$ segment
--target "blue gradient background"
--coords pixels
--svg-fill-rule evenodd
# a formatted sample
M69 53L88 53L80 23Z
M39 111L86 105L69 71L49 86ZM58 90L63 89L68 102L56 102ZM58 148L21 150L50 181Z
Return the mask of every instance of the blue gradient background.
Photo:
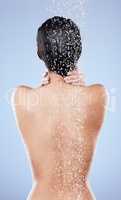
M44 63L40 62L36 54L36 33L38 26L48 18L54 15L62 15L72 18L79 26L81 30L83 45L83 52L78 65L86 75L86 80L87 84L97 83L98 82L104 84L110 93L110 102L108 112L107 112L97 145L97 147L90 173L89 179L97 200L121 200L121 147L120 116L121 106L120 102L121 98L121 82L120 78L121 56L121 11L121 1L116 0L98 1L94 0L90 1L86 1L84 7L78 4L79 1L75 0L59 1L61 3L55 5L53 0L46 0L42 1L37 0L33 1L25 0L18 1L14 0L10 1L4 0L5 1L0 0L0 85L0 200L25 200L31 188L32 184L31 172L29 166L24 147L20 134L17 128L11 108L7 99L8 94L11 89L21 84L26 84L34 87L39 84L43 73L45 69Z

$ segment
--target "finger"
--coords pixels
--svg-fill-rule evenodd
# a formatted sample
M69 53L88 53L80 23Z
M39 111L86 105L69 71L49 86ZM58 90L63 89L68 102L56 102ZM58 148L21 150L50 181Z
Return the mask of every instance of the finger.
M82 81L73 81L72 84L79 85L85 85L85 81L81 80Z
M75 75L72 75L68 77L64 78L68 80L73 79L79 79L77 78L81 79L85 77L84 76L83 74L77 75L79 74Z
M46 77L42 79L42 82L49 82L50 80Z
M49 84L49 82L47 81L43 81L41 85L43 86Z
M44 77L47 77L48 76L48 72L45 72Z
M44 77L48 76L48 71L45 71L42 75L42 77Z
M84 79L84 75L80 74L82 75L75 75L67 77L64 78L65 82L67 79L67 81L70 80L80 79L80 80Z
M83 78L81 78L81 79L76 77L75 79L65 80L66 83L84 83L85 82Z
M48 79L46 80L50 80L50 77L48 72L47 71L47 75L44 77Z
M76 72L69 72L65 78L67 77L74 76L83 76L85 75L81 72L74 71Z
M42 77L42 82L44 82L49 81L49 77L44 77L43 79Z
M67 73L67 77L68 76L72 75L77 74L77 71L71 71Z
M49 82L49 76L45 76L47 77L43 77L42 80L42 81L46 80L44 81L48 80Z
M80 82L84 82L84 81L76 78L76 79L71 80L67 80L64 82L69 83L73 83Z

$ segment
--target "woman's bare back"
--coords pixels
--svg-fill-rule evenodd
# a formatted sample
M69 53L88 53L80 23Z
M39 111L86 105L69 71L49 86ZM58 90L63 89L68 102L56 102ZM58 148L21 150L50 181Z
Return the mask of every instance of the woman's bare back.
M36 183L29 195L27 200L93 200L94 198L89 188L87 178L89 171L95 148L97 136L102 124L103 120L106 101L106 94L103 86L97 84L89 87L84 87L68 85L65 83L57 83L56 85L52 84L34 89L28 88L23 86L18 88L15 95L16 113L19 127L21 131L27 149L33 172L33 179ZM25 98L20 101L20 96Z

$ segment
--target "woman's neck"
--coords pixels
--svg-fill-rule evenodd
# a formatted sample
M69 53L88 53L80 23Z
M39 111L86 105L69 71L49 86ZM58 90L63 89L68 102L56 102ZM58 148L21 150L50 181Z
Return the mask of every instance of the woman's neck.
M48 71L48 74L52 83L63 82L64 82L64 77L63 77L60 75L59 75L55 72Z

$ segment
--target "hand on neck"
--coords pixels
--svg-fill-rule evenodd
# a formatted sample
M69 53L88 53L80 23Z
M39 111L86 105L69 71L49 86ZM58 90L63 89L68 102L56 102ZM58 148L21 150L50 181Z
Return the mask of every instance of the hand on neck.
M51 82L54 83L60 82L64 82L64 77L63 77L55 72L49 71L48 70L48 74Z

